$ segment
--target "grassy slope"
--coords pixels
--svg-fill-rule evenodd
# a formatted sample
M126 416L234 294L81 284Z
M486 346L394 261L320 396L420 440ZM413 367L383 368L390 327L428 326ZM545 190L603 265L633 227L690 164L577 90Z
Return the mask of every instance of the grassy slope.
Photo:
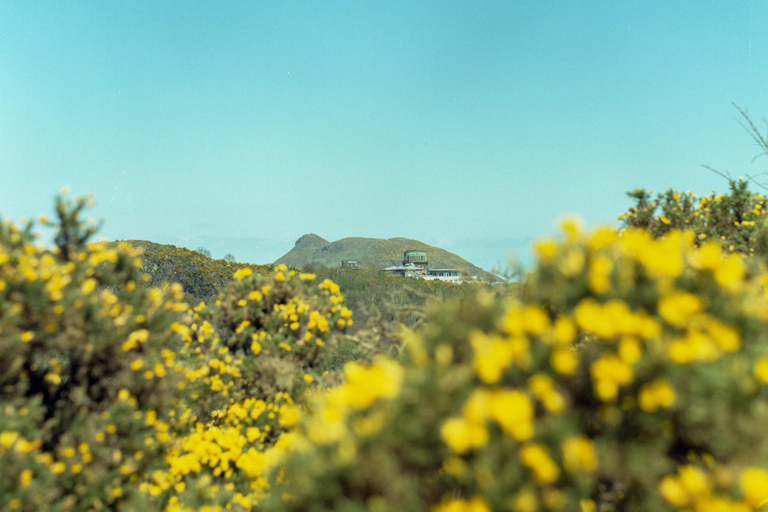
M367 268L379 268L402 263L403 253L407 250L417 250L426 251L430 268L456 268L485 279L490 279L490 274L460 257L442 249L425 244L419 241L403 238L383 239L352 237L330 242L312 234L302 236L291 250L274 263L285 263L293 267L322 266L333 268L340 267L342 260L357 260L360 267Z

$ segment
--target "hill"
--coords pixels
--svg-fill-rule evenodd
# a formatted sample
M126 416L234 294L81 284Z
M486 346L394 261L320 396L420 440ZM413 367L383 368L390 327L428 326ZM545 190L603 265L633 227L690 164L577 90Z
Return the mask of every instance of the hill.
M315 234L306 234L299 238L292 249L285 255L277 259L275 263L284 263L294 267L317 266L333 268L339 268L342 260L356 260L359 267L380 269L389 266L402 264L404 252L408 250L426 251L430 268L449 268L458 269L485 280L494 280L492 275L455 254L437 247L431 246L417 240L402 238L383 239L352 237L330 242Z
M193 304L201 300L208 301L217 295L221 289L232 277L237 270L247 267L256 273L267 274L271 266L229 262L223 259L213 259L196 251L169 245L140 240L124 240L135 247L143 249L142 259L143 263L142 270L150 276L152 280L147 284L158 287L164 283L178 282L182 284L187 301Z

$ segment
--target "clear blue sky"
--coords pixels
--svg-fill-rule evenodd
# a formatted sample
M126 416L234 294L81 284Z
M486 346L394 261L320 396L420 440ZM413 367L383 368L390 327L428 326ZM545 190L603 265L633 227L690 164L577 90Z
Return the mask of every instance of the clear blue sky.
M101 236L110 239L144 239L194 248L205 246L218 258L231 251L238 260L267 264L289 250L300 235L312 232L330 240L351 236L414 238L446 248L488 269L503 263L513 251L525 261L532 239L553 233L558 219L572 212L591 225L610 223L630 204L624 192L638 186L658 190L673 187L703 194L726 188L725 180L701 168L702 163L736 175L768 172L768 158L752 159L760 153L737 122L736 101L764 128L768 111L768 1L558 1L444 2L446 1L326 2L0 2L0 213L14 219L51 212L54 195L66 184L76 194L94 193L98 204L92 215L105 221Z

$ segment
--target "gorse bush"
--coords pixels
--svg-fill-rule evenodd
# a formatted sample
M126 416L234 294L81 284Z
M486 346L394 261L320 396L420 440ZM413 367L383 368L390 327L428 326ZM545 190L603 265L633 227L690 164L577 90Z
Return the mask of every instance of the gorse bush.
M346 326L352 324L351 312L343 306L338 287L330 281L316 283L313 276L279 268L270 278L254 273L250 267L241 265L225 295L211 307L202 303L192 309L183 301L182 285L174 284L165 289L140 286L149 277L141 272L140 251L126 244L87 243L96 230L79 219L88 199L69 200L57 199L58 223L45 223L59 227L54 250L36 246L31 222L20 228L8 221L0 223L0 402L4 414L0 420L0 508L7 510L183 510L234 503L247 508L266 486L262 473L287 442L278 439L298 421L302 391L323 377L320 367Z
M139 476L162 463L163 447L145 445L145 435L151 430L145 418L163 415L170 410L182 381L172 362L172 346L180 341L171 329L187 306L178 302L180 291L175 287L166 291L141 287L143 276L137 250L125 245L87 244L94 231L78 217L88 201L80 198L75 204L61 198L56 202L59 219L55 249L49 250L35 246L31 222L20 228L7 221L0 223L0 409L0 475L0 507L4 510L100 510L124 504L134 506Z
M741 178L734 180L721 172L708 168L728 180L729 192L722 194L713 193L702 198L689 192L670 190L655 195L639 188L627 193L636 203L618 217L624 227L645 229L656 238L674 230L692 230L696 235L696 243L716 242L725 250L750 255L757 254L764 260L768 253L768 227L765 222L766 197L748 190L748 181ZM764 155L768 157L768 141L744 111L734 103L743 120L742 125Z
M765 225L766 197L749 191L747 180L729 180L729 192L725 194L714 193L704 197L699 197L689 192L679 192L671 189L655 196L640 188L626 194L635 200L635 205L618 217L625 227L644 229L658 238L673 230L691 230L696 234L698 243L715 241L726 251L734 251L749 255L757 254L765 257L768 253L768 230Z
M177 325L177 332L185 342L177 351L184 362L187 396L177 401L175 417L183 420L172 425L166 466L147 475L140 487L169 510L194 510L202 506L251 508L263 498L268 487L265 475L290 443L290 436L286 435L299 420L304 391L325 376L319 371L329 352L337 346L340 334L352 323L351 312L343 306L338 286L327 280L318 284L313 275L292 272L279 265L271 276L255 275L248 267L237 271L231 284L214 305L200 304L192 309L187 325Z
M367 357L346 364L341 376L333 371L353 320L338 283L279 265L268 275L240 265L215 300L187 305L182 286L146 287L139 251L125 244L88 243L96 229L79 219L88 201L57 199L56 248L36 247L32 224L0 224L0 509L29 511L160 510L172 512L234 510L299 511L609 511L756 511L768 496L768 442L763 430L768 418L768 276L760 259L743 257L760 234L744 237L744 249L734 244L754 226L714 221L738 210L732 205L715 214L722 200L680 206L682 230L655 229L651 207L641 210L645 229L600 229L588 234L566 221L560 239L544 239L536 244L537 264L517 294L474 285L449 301L427 303L427 315L397 333L398 358L370 357L370 350L386 353L376 343L353 352ZM748 209L762 211L760 200L737 185ZM676 197L669 202L659 226L673 225ZM710 219L684 224L688 216Z
M765 277L751 275L740 255L723 256L717 244L694 245L692 233L672 232L659 241L645 231L605 229L586 235L567 222L563 240L544 240L537 245L538 266L528 279L525 301L500 301L487 292L435 309L421 330L405 334L409 360L404 366L383 359L366 368L352 363L346 370L346 383L327 393L317 394L309 416L299 427L295 448L280 467L282 488L271 495L270 510L384 510L481 511L596 510L755 510L768 495L768 446L763 429L768 417L768 358Z

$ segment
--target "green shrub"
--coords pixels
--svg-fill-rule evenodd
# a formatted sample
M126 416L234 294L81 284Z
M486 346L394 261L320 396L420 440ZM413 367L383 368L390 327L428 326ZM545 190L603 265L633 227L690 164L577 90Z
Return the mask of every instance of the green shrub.
M729 181L729 193L719 195L714 192L709 196L699 197L689 192L678 192L672 189L654 196L641 188L627 193L636 203L619 217L624 227L645 229L657 238L673 230L691 230L696 234L698 243L714 241L727 251L767 256L768 231L764 219L767 205L765 196L748 191L748 181L741 179Z

